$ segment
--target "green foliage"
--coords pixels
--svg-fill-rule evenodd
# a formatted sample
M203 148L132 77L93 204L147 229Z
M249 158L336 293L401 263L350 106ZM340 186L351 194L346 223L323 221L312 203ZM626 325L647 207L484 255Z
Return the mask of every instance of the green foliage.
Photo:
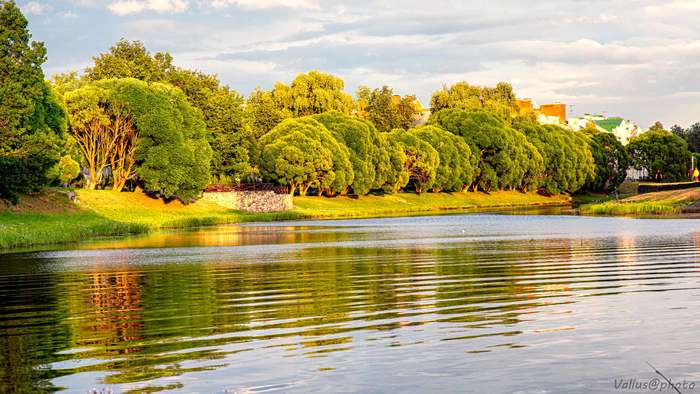
M595 177L589 180L585 185L585 189L596 192L611 192L617 189L625 180L630 163L630 158L625 148L617 138L613 134L600 132L595 129L588 129L583 132L589 135L589 147L595 162Z
M250 161L254 151L254 135L246 121L243 97L228 87L222 86L217 76L178 68L172 64L172 56L167 53L150 54L141 42L122 39L107 52L94 58L94 66L86 70L86 79L95 80L114 78L134 78L149 82L162 82L171 84L180 88L193 106L201 111L208 131L208 140L213 151L211 163L211 173L215 181L222 182L239 181L251 172ZM61 84L74 84L68 75L60 79Z
M440 161L440 157L437 151L431 145L420 138L412 132L401 129L394 129L389 134L389 140L396 144L402 149L405 156L404 167L408 174L410 181L418 194L433 187L436 181L437 171Z
M46 52L43 43L31 42L31 36L27 27L27 20L13 2L2 1L0 5L0 181L0 197L16 201L18 193L38 190L48 183L47 171L58 161L60 149L67 125L64 111L59 101L45 82L41 66L46 59Z
M80 167L79 163L74 160L71 156L65 154L53 168L49 176L57 180L60 184L64 185L68 184L80 175Z
M216 76L201 73L187 70L175 69L168 74L168 82L180 88L189 99L193 106L201 110L209 135L209 142L213 151L211 166L212 177L220 183L222 179L230 179L238 182L251 172L250 162L255 140L252 131L245 120L244 105L244 99L237 92L230 90L228 86L222 86Z
M352 109L352 98L347 93L343 92L344 82L341 78L317 71L311 71L305 74L299 74L294 80L290 86L280 83L275 84L272 94L279 109L287 111L297 117L316 114L334 110L347 114Z
M257 140L285 119L293 117L290 111L279 108L271 92L266 91L256 88L250 95L246 105L246 113L248 122L252 130L253 135Z
M474 173L471 161L472 156L470 148L464 139L445 130L435 126L423 126L411 130L417 137L431 145L437 152L439 156L439 163L437 170L435 182L432 187L433 192L446 191L461 191L473 183Z
M684 139L688 144L689 148L691 152L700 152L700 123L695 123L686 129L684 129L676 124L671 128L671 132L676 135Z
M354 178L350 186L355 194L360 195L364 195L368 193L374 184L376 171L375 165L372 158L377 154L377 146L373 144L373 134L370 125L357 119L348 116L336 111L326 112L326 113L312 116L314 119L325 126L333 135L338 142L345 145L349 150L349 157L352 167Z
M665 130L663 125L660 121L656 121L649 129L648 131L663 131Z
M382 155L377 168L377 177L381 181L375 184L379 186L384 191L388 193L394 193L398 192L407 185L410 179L410 173L407 165L408 157L404 149L404 145L397 139L391 138L391 134L387 133L379 134L379 141L381 148Z
M380 132L388 132L394 129L399 128L407 129L413 125L416 114L417 116L416 100L415 96L395 97L392 89L385 85L380 89L375 89L371 91L365 87L358 88L356 109L359 116L372 122Z
M305 195L312 186L319 192L325 192L328 196L337 193L345 193L354 180L354 175L347 148L338 142L324 125L310 117L305 117L294 119L287 119L260 138L261 160L259 164L261 172L264 177L290 186L290 193L294 193L297 186L301 195Z
M650 130L630 140L627 149L634 167L639 170L646 169L651 180L659 182L674 182L688 179L688 168L690 164L691 156L687 143L680 137L664 130Z
M431 98L431 107L434 114L444 109L462 109L467 111L483 109L491 113L506 123L510 124L512 118L518 111L513 90L510 84L503 82L499 82L494 88L470 85L465 82L459 82L449 87L445 86L440 90L436 91Z
M527 190L534 186L540 178L543 166L543 159L535 147L527 139L524 135L508 126L496 116L484 110L475 110L470 112L460 109L446 109L432 114L428 124L438 125L451 132L464 138L471 150L474 160L473 167L477 170L472 184L473 190L520 189Z
M565 192L573 193L583 187L587 180L593 179L595 172L595 165L588 145L588 141L582 133L565 130L557 126L523 122L517 122L513 125L517 130L521 131L537 149L543 160L543 170L538 180L533 185L550 194L557 194Z
M0 155L0 197L6 199L15 204L19 201L19 194L39 191L44 186L48 184L50 180L48 174L51 168L55 165L56 161L54 158L44 155L39 154L33 155L31 154L23 157L4 155Z
M167 73L175 68L172 64L172 56L167 53L157 53L152 57L142 42L138 41L131 42L123 38L110 48L109 52L101 54L93 58L94 62L93 66L85 70L87 79L94 81L103 79L124 78L133 78L149 82L160 82L166 80Z
M134 120L138 131L138 142L136 150L137 172L147 189L156 192L164 198L178 198L184 201L190 201L198 196L209 182L212 151L207 140L206 128L200 112L192 106L180 89L162 83L148 83L132 79L113 79L95 82L96 87L109 91L111 100L130 113Z

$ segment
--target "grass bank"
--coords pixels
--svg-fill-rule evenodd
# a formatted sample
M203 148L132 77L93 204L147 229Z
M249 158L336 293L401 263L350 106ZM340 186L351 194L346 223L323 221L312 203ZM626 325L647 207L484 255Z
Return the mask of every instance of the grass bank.
M77 190L77 203L70 202L65 191L50 189L38 195L23 196L18 206L0 205L0 249L6 249L38 245L70 243L100 237L140 234L167 228L184 228L220 224L260 221L291 220L301 218L301 214L294 212L260 213L249 213L229 210L211 202L205 201L185 205L176 200L165 204L162 200L151 198L141 193L120 193L112 191L97 191Z
M429 213L484 208L511 208L535 206L561 206L571 204L571 197L562 195L548 197L533 193L523 193L515 191L502 191L489 193L424 193L419 195L412 193L402 193L387 195L369 195L358 198L348 197L325 198L313 197L298 197L294 199L295 211L305 216L316 218L350 218Z
M592 204L587 204L580 207L580 212L584 214L603 215L640 216L667 215L675 215L695 213L700 209L700 188L693 189L673 190L635 195L618 201L610 201Z
M426 193L419 195L411 193L402 193L391 195L371 195L358 198L344 197L329 198L317 197L302 197L294 199L295 210L287 212L267 213L249 213L230 210L210 201L202 200L186 205L178 201L164 202L141 193L120 193L112 191L97 191L77 190L77 203L70 202L64 190L48 190L40 195L24 196L18 206L0 206L0 249L75 242L100 237L145 233L167 228L183 228L232 223L289 220L308 218L346 218L390 216L439 212L480 208L512 208L532 206L558 206L570 204L571 200L568 196L542 196L535 193L505 192L483 193Z

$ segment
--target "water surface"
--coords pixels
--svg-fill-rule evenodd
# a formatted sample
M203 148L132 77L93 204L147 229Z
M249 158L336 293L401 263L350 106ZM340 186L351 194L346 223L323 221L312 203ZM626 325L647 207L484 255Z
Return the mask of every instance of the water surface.
M0 255L0 392L65 390L82 394L92 389L114 392L160 391L212 393L313 392L387 392L562 393L613 392L616 379L652 379L656 376L647 361L675 381L700 381L700 235L700 220L653 220L564 216L483 214L337 221L317 221L242 225L85 243L66 250Z

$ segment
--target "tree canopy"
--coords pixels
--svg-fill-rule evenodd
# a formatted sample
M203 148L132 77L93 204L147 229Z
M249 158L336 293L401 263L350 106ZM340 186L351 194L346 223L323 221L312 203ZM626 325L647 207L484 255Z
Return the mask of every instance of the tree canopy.
M611 192L617 189L622 182L626 179L628 169L630 165L630 157L625 148L617 138L611 133L607 133L601 132L595 129L587 129L583 131L589 136L589 146L594 159L596 168L595 172L595 176L586 183L585 189L598 192Z
M388 132L396 128L400 128L407 129L413 126L418 110L416 106L416 96L395 96L392 89L388 86L384 86L380 89L371 90L363 86L359 86L357 93L357 98L355 106L357 115L372 122L380 132Z
M376 171L374 163L377 152L377 148L373 143L373 134L369 124L336 111L333 111L313 116L314 119L325 126L333 135L338 142L346 146L349 150L349 159L352 165L354 177L350 186L355 194L362 195L367 194L370 190L375 181Z
M494 88L473 85L463 82L459 82L449 87L445 86L440 90L436 91L431 98L431 106L433 113L437 112L444 109L462 109L467 111L480 109L487 110L506 123L510 123L514 114L517 114L517 107L514 93L511 84L504 82L499 82Z
M16 201L19 193L37 190L49 182L48 171L59 161L62 142L67 125L64 111L59 100L44 81L44 76L41 66L46 61L46 51L43 43L31 41L31 36L27 27L27 20L13 2L2 1L0 7L0 197Z
M192 105L201 111L206 127L208 140L213 151L211 173L213 181L223 183L238 183L251 172L251 157L254 153L254 134L246 119L244 108L245 99L227 86L221 84L217 76L175 67L172 56L168 52L151 54L140 41L130 41L122 39L107 52L94 57L94 65L86 70L86 79L93 81L112 78L133 78L149 82L159 82L171 84L181 89ZM66 84L73 84L67 75L57 81Z
M184 201L192 200L199 195L209 181L209 169L212 152L207 139L206 129L201 113L192 106L180 89L161 83L149 83L130 78L103 80L88 84L66 95L66 101L71 114L72 134L78 142L91 170L89 185L93 188L108 166L114 178L115 189L121 189L124 181L137 173L145 188L166 198L179 198ZM119 168L128 172L117 178ZM122 167L123 162L132 164Z
M681 138L667 131L657 129L648 131L637 137L631 139L627 147L630 156L634 167L639 170L646 170L650 179L659 182L674 182L686 180L688 176L688 169L690 165L691 155L686 142Z
M275 84L272 94L276 103L280 109L288 111L294 116L298 117L322 113L333 110L348 114L352 107L352 97L344 92L344 82L341 78L325 73L317 71L311 71L298 75L289 86L279 82Z
M325 126L311 117L287 119L262 136L259 142L261 153L261 159L259 165L263 177L290 186L290 193L294 194L295 188L299 189L300 195L305 196L310 188L315 188L319 194L324 193L330 195L337 193L345 193L354 180L354 174L348 148L338 142Z
M420 138L413 132L401 129L394 129L389 134L389 140L401 148L405 156L404 167L405 171L408 175L409 182L413 184L414 189L418 193L431 189L435 185L440 158L439 154L431 145ZM405 178L405 174L403 177L399 174L398 178Z
M161 82L166 80L168 73L174 69L172 62L172 56L168 53L159 52L152 56L141 41L129 41L122 38L106 52L93 57L94 65L85 70L87 79L94 81L103 79L120 78L133 78L149 82Z
M439 159L439 164L436 170L436 179L432 186L432 191L436 192L443 191L461 191L472 184L474 176L474 170L471 162L472 154L468 144L460 137L436 126L422 126L411 130L418 138L428 143L438 153Z
M539 178L533 185L550 194L556 194L564 192L574 193L583 187L587 180L592 179L595 173L595 165L587 141L582 133L563 129L557 126L549 125L540 125L536 123L523 122L515 122L514 127L523 133L526 137L537 149L543 160L543 170Z
M469 146L474 157L475 177L471 187L475 190L522 189L528 189L531 183L538 179L542 170L543 160L541 155L522 133L508 126L495 115L485 110L477 110L469 111L454 108L440 111L431 115L429 124L437 125L451 132L464 138Z

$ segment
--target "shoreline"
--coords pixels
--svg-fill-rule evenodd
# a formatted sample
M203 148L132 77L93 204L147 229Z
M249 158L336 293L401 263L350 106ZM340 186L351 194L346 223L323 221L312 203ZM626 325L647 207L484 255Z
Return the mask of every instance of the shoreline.
M35 251L48 250L50 246L76 244L80 242L108 237L122 237L153 233L160 230L198 228L229 224L279 221L377 218L482 212L490 210L522 209L571 206L572 200L568 195L547 196L531 193L501 191L488 194L480 192L442 193L401 193L389 195L371 195L358 198L346 197L295 197L293 210L289 211L265 213L249 213L229 210L211 202L201 201L186 205L176 201L166 203L137 193L77 190L77 203L69 202L66 191L52 189L38 195L25 197L20 205L12 210L8 207L0 213L0 254L30 248Z
M591 215L610 216L623 216L669 218L697 218L700 211L700 188L686 188L688 189L673 190L654 192L636 195L619 200L607 201L600 203L585 204L580 207L581 214Z

